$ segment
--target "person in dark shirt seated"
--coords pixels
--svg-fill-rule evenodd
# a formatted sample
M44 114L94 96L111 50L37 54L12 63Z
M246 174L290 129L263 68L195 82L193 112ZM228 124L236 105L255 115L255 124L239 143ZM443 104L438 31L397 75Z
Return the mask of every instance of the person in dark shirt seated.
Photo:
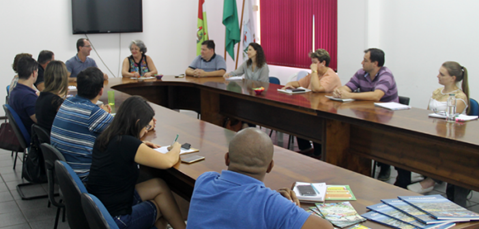
M40 94L36 102L35 107L35 112L37 120L38 125L46 130L50 133L53 122L56 115L59 109L65 98L68 91L68 71L65 64L61 61L56 61L54 60L49 63L45 70L44 79L44 90Z
M190 205L187 228L206 228L210 229L219 228L223 229L230 228L286 228L290 229L303 228L333 228L329 222L317 216L308 213L299 207L299 202L294 193L291 189L284 188L277 192L265 187L263 182L265 175L273 169L273 144L268 135L256 128L246 128L236 134L229 144L229 152L225 154L225 163L229 170L223 170L220 174L216 172L207 172L199 176L196 181Z
M44 82L44 72L46 68L46 67L50 62L50 61L54 60L54 54L52 51L46 50L44 50L39 53L37 61L38 61L39 65L38 74L38 78L35 84L34 84L38 89L39 91L43 91L45 87Z
M33 85L36 81L38 76L38 64L32 57L26 56L19 60L17 66L18 78L18 82L15 88L10 92L8 103L15 111L20 117L27 131L30 131L32 124L37 122L35 111L35 104L38 97L35 90L33 89Z
M159 169L168 169L179 162L180 144L175 142L165 155L152 149L160 146L147 142L141 142L141 138L154 128L154 111L142 97L132 96L123 102L109 127L102 132L96 140L93 148L92 161L87 187L88 191L99 198L120 228L151 228L153 224L158 228L166 228L166 221L175 228L186 228L178 207L167 184L162 180L158 178L151 179L141 183L136 184L139 174L139 164Z

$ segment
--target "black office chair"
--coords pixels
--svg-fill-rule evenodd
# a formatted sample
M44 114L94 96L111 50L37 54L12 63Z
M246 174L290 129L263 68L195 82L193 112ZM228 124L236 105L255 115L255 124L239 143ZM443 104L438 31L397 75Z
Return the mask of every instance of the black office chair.
M95 196L91 194L86 193L82 193L81 198L83 208L89 224L91 229L118 229L117 225L101 201Z
M44 157L45 165L48 181L48 190L49 208L50 203L57 207L57 211L55 220L54 229L57 228L60 211L63 208L63 223L65 220L65 206L62 202L62 200L58 201L55 198L55 184L58 184L58 180L55 174L55 168L54 164L56 160L66 161L63 155L54 147L47 143L42 143L40 146Z
M398 95L399 99L399 103L405 105L409 105L410 101L410 98L409 97L399 96Z
M67 213L68 223L71 229L89 229L90 227L87 220L81 204L81 193L88 193L85 187L82 182L78 176L73 170L65 161L61 161L57 160L55 163L55 174L58 179L58 183L60 187Z

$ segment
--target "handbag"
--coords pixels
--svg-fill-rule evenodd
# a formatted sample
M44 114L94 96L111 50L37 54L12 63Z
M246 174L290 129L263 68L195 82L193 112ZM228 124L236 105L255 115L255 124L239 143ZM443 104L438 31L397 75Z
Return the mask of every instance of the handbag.
M20 144L16 136L10 123L5 122L1 124L0 129L0 148L11 151L19 152L23 152L24 150L20 145Z

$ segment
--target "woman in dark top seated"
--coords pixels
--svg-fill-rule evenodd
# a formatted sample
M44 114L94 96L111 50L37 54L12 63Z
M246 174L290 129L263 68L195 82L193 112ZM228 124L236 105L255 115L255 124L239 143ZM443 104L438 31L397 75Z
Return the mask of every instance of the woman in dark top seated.
M40 94L40 95L36 101L35 108L35 112L37 120L37 124L41 127L45 129L50 133L52 124L60 106L61 106L68 91L68 71L65 64L61 61L56 61L54 60L49 63L46 68L44 74L44 84L45 88Z
M143 142L139 140L154 127L153 118L155 114L153 110L143 98L138 96L132 96L123 102L110 126L102 132L96 140L93 148L92 161L87 187L88 191L100 199L116 222L120 229L127 228L151 228L152 224L159 228L166 228L166 221L175 228L186 228L178 207L167 184L162 179L156 178L140 183L136 183L139 176L139 164L160 169L169 169L179 161L180 144L175 142L168 153L163 154L151 149L159 146L149 142Z

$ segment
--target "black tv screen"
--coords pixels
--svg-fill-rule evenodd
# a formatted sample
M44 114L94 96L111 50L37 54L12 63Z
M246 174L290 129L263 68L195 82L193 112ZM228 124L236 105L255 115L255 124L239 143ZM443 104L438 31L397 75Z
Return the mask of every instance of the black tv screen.
M143 32L142 21L142 0L72 0L72 14L73 34L98 33L112 33L135 32Z

